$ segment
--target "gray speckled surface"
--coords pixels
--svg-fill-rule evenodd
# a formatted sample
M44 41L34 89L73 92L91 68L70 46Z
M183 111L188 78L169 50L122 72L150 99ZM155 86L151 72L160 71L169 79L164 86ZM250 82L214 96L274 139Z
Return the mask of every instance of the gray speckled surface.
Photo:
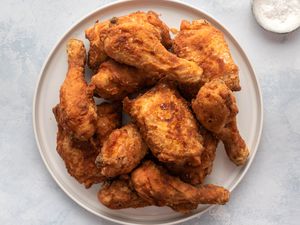
M49 0L40 1L36 0L2 0L0 8L0 73L1 77L0 88L1 97L0 102L1 107L0 114L0 178L0 224L14 225L19 224L42 224L47 225L74 224L112 224L89 213L75 203L61 191L44 166L35 143L32 126L32 102L35 85L42 65L49 51L66 30L76 21L92 10L111 1L81 0L69 0L65 1ZM265 119L262 138L257 155L248 173L232 194L231 201L225 206L216 208L203 216L184 223L184 225L213 224L229 225L233 224L254 225L299 224L300 218L300 81L300 30L288 35L277 35L265 31L258 26L251 14L250 5L250 0L199 0L186 1L206 11L223 23L236 38L248 55L255 69L260 82L263 94Z

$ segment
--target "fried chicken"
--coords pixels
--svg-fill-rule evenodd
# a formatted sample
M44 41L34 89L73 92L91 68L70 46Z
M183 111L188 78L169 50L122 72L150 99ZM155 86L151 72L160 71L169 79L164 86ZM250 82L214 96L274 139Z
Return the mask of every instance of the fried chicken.
M205 84L200 90L196 98L192 103L192 107L198 119L204 127L214 133L219 139L223 141L227 154L232 162L238 165L244 165L249 155L249 151L244 141L240 135L237 127L236 118L238 111L235 98L232 92L226 85L223 81L219 79L215 79L210 82Z
M99 147L102 147L104 142L113 130L118 128L121 126L122 118L122 108L121 104L117 103L110 103L104 102L99 105L97 105L97 127L94 139L95 139L95 142L99 144Z
M199 20L196 20L191 23L185 20L182 21L180 31L176 36L173 43L173 51L177 56L197 63L203 70L203 77L201 82L193 86L184 86L182 87L184 94L190 97L195 97L199 89L204 83L216 78L221 78L232 91L239 91L241 88L239 82L238 67L234 62L230 53L230 51L223 34L216 28L203 19Z
M151 161L146 161L132 173L131 178L134 188L141 197L147 201L154 205L163 206L168 206L176 210L188 211L188 207L181 207L184 206L190 206L193 210L195 207L195 205L202 204L225 204L229 199L229 191L222 187L216 186L211 184L200 186L202 187L197 188L189 184L182 182L179 178L168 175L166 171L161 167L156 165Z
M200 164L200 157L203 150L203 139L199 132L196 120L193 116L186 102L171 85L164 82L161 82L144 94L133 100L126 98L124 99L123 104L124 110L131 116L138 126L145 141L151 150L154 156L163 162L173 163L177 165L182 165L188 163L196 166Z
M67 44L68 62L69 68L65 79L60 89L60 100L59 107L60 115L60 120L59 122L63 129L75 137L80 140L87 140L92 137L95 132L96 128L96 123L97 117L95 104L93 98L93 90L88 87L84 77L85 55L85 48L82 42L78 40L74 39L70 39Z
M136 192L132 186L132 184L129 176L125 175L121 176L123 177L117 178L117 179L110 182L106 182L101 188L98 193L98 199L102 204L111 209L137 208L142 207L149 206L150 204L139 196Z
M204 141L203 145L204 149L201 155L201 162L200 166L196 166L196 167L190 165L178 166L174 164L166 164L166 168L167 167L169 172L180 177L180 179L187 183L189 183L193 185L197 185L202 184L206 176L210 174L212 170L213 164L213 162L215 158L217 145L218 145L218 139L215 137L207 130L201 126L200 129L200 133L203 137Z
M109 100L121 100L129 94L136 92L142 88L153 84L159 80L163 75L159 73L148 73L130 66L124 65L126 64L121 64L111 59L106 61L101 64L97 73L92 77L91 81L91 85L95 85L95 91L96 95Z
M102 22L97 22L94 26L90 28L85 31L86 38L90 41L90 49L88 53L88 64L91 69L96 73L101 63L107 59L107 55L104 50L104 40L106 36L108 30L112 24L115 25L129 22L133 22L142 25L146 23L152 26L159 34L160 38L160 42L167 48L171 48L171 40L169 32L169 29L166 24L162 22L159 18L158 14L152 11L144 12L138 11L125 16L115 17L109 20Z
M98 156L96 160L96 164L101 170L101 174L107 177L115 177L119 175L130 173L140 162L143 159L147 152L147 146L143 141L141 136L139 132L134 124L129 124L121 128L114 130L109 136L107 140L104 143Z
M97 111L98 116L97 119L97 124L96 137L92 138L88 141L82 141L72 138L66 131L62 129L60 122L61 120L61 112L58 104L53 110L54 114L58 124L57 143L57 151L61 157L64 161L67 169L70 175L74 177L79 183L84 184L86 188L89 188L92 184L99 183L107 179L101 174L101 170L97 168L95 162L96 158L99 153L99 149L103 142L112 131L119 126L121 122L120 109L120 105L108 103L103 103L97 106L98 110ZM93 141L94 138L97 141Z
M94 184L99 183L105 180L105 176L101 175L100 170L96 167L95 162L98 152L96 146L92 143L88 141L81 141L73 138L64 130L60 124L61 111L59 109L59 105L58 105L52 109L55 116L56 120L58 124L57 141L57 151L64 162L69 174L75 178L80 184L84 184L85 187L88 188Z
M160 33L151 25L147 23L142 24L131 22L116 25L111 26L107 33L104 43L104 51L112 58L121 63L124 63L149 72L151 71L165 74L169 78L177 81L182 84L190 85L200 82L203 70L195 63L178 57L167 50L160 42Z

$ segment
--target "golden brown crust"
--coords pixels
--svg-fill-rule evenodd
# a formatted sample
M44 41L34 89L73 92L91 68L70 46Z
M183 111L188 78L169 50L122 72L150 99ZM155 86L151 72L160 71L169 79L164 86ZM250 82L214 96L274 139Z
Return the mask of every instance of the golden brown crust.
M237 165L244 165L249 155L249 151L237 128L236 120L236 116L238 111L235 98L232 92L226 85L223 81L219 79L215 79L205 84L200 90L195 100L193 100L192 105L193 110L201 124L207 129L214 133L217 137L223 141L227 154L231 160Z
M79 183L83 184L87 188L94 184L102 182L105 180L105 176L101 175L100 170L96 167L95 162L98 152L90 142L86 141L79 141L75 142L59 125L57 136L57 151L61 157L64 161L69 174L75 178Z
M204 141L203 145L204 149L201 155L201 165L196 167L188 165L181 166L177 166L173 164L167 164L168 171L172 174L179 176L181 180L182 180L187 183L189 183L193 185L197 185L202 184L206 176L210 174L212 170L213 164L213 162L215 158L217 145L218 145L218 139L215 137L207 130L201 126L200 128L200 132L203 137Z
M97 105L97 125L96 134L95 138L94 136L95 142L99 143L99 146L102 147L104 142L113 130L118 128L121 126L122 118L122 107L120 103L116 102L114 103L110 103L104 102L99 105Z
M115 177L119 175L130 173L140 162L146 154L147 150L147 146L143 141L141 136L138 130L134 124L129 124L119 129L117 129L112 132L104 143L100 153L96 160L97 167L101 169L101 174L107 177Z
M173 49L175 54L182 58L195 62L203 68L203 72L202 83L192 88L186 86L182 87L184 93L192 97L195 97L199 89L204 83L216 78L220 78L224 80L226 84L231 90L236 91L241 89L239 82L238 69L231 56L230 51L223 34L217 29L206 21L204 20L196 20L191 23L187 21L183 20L181 24L180 31L176 36L173 42Z
M110 28L107 34L107 37L104 42L104 50L110 57L121 63L124 63L149 72L155 72L162 73L172 79L184 84L192 84L197 83L201 80L202 70L196 63L180 58L168 51L160 42L160 37L159 32L147 23L142 25L137 23L130 22L114 26Z
M83 44L81 41L74 39L70 39L67 46L68 58L68 62L69 66L67 75L60 89L60 101L59 106L60 116L61 114L59 123L63 128L80 140L87 140L92 137L95 131L96 127L96 119L97 117L95 104L93 98L93 90L89 87L84 79L85 53L85 49Z
M166 24L162 22L157 14L151 11L146 13L144 12L138 11L128 15L119 17L115 17L110 20L102 22L98 22L92 27L88 28L85 32L86 37L90 42L90 49L88 53L89 57L88 58L88 64L91 69L95 72L97 71L99 66L103 62L107 59L107 54L105 53L103 43L106 36L108 30L111 26L129 22L132 22L140 24L144 24L146 23L152 26L158 33L162 44L167 48L171 48L171 40L169 32L169 29Z
M181 210L183 205L188 205L192 206L200 204L225 204L229 199L229 191L224 188L209 184L210 185L204 185L198 188L191 185L183 182L178 178L168 175L165 170L161 167L156 165L150 161L146 161L138 168L132 173L131 178L134 187L138 194L144 199L154 205L163 206L168 206L174 209Z
M111 182L106 182L101 188L98 193L98 199L102 204L111 209L137 208L149 206L150 204L139 196L136 192L132 186L130 179L130 177L126 176L122 176L122 177L115 180Z
M91 81L91 85L95 85L95 91L96 95L109 100L121 100L129 94L139 91L142 88L153 84L159 80L162 76L162 74L156 73L148 73L130 66L123 64L118 63L111 59L100 65L98 72L92 77Z
M200 164L200 158L203 148L202 144L203 140L199 132L196 121L184 99L179 95L177 91L168 84L164 83L160 83L148 91L144 94L131 101L126 97L124 101L124 108L136 122L144 139L154 155L156 157L163 162L176 163L174 164L181 165L187 163L198 165Z

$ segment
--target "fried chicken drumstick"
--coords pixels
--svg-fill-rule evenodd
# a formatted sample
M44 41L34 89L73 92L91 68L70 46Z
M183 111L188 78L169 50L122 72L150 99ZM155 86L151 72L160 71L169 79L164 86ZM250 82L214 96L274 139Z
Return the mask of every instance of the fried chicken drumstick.
M147 150L147 146L143 141L141 136L138 130L134 124L129 124L119 129L113 130L105 142L96 160L96 164L101 170L101 174L107 177L115 177L119 175L130 173L140 162L146 154Z
M188 211L188 205L192 210L199 204L225 204L229 199L229 191L222 187L216 186L211 184L200 186L202 187L197 188L189 184L182 182L179 178L168 175L165 170L161 167L156 165L151 161L146 161L132 173L131 178L134 188L141 197L154 205L163 206L168 206L176 210Z
M106 38L107 32L111 25L116 25L124 23L131 22L143 25L144 24L148 24L152 26L159 34L160 38L160 42L167 48L171 48L171 40L169 32L169 29L166 24L161 21L156 13L152 11L146 13L144 12L138 11L125 16L115 17L109 20L102 22L97 22L94 26L90 28L85 31L86 37L90 42L90 49L88 53L88 64L91 69L96 73L101 63L107 59L107 55L104 49L104 39Z
M237 165L244 165L249 155L249 151L244 141L240 135L237 127L236 118L238 111L235 98L232 92L226 85L223 80L218 79L217 79L205 84L200 90L196 98L192 103L192 108L198 119L204 127L214 133L219 139L223 141L227 154L230 160Z
M200 157L203 150L203 139L199 132L196 121L186 102L171 85L164 82L161 82L144 94L132 100L125 98L123 102L124 109L133 119L139 128L144 140L151 150L154 156L163 162L173 163L177 165L183 165L187 163L195 165L200 165Z
M160 39L161 38L160 34L155 27L147 23L142 24L131 22L111 26L107 33L104 43L104 50L107 55L119 62L127 64L146 71L151 71L165 74L167 76L183 84L192 84L200 82L203 70L195 63L178 57L170 52L161 44Z
M58 110L60 111L60 115L59 122L62 128L75 137L80 140L87 140L92 137L95 132L96 128L96 123L97 117L95 104L93 98L93 90L90 89L84 79L84 71L86 54L84 45L81 41L74 39L70 39L67 44L68 62L69 68L65 79L60 89L60 101Z
M202 82L192 87L183 87L183 92L191 97L195 97L199 89L204 83L216 78L221 78L232 91L239 91L241 88L239 82L238 68L231 56L229 48L221 31L220 31L202 18L201 20L196 20L191 23L185 20L181 22L180 30L176 36L173 43L173 48L174 52L177 56L194 62L201 66L203 70Z

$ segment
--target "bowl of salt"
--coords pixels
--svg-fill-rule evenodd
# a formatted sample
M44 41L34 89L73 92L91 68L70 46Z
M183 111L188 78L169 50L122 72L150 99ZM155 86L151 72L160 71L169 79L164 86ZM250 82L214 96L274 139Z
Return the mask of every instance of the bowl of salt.
M288 33L293 31L300 27L300 0L252 0L252 11L259 25L265 29L272 32L279 33Z

